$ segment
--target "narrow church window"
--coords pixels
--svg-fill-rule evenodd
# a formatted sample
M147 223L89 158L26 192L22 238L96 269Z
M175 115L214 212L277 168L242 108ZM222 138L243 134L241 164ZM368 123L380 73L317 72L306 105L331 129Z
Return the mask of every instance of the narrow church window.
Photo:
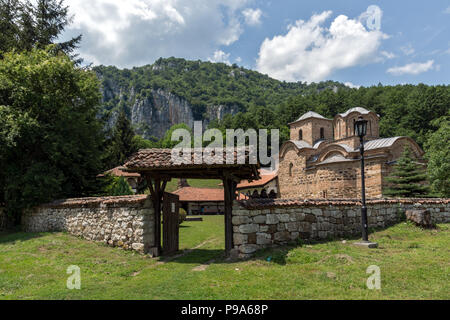
M321 128L320 131L320 138L321 140L325 139L324 134L324 128Z
M289 176L292 176L293 166L292 162L291 164L290 162L289 169Z
M299 130L299 140L303 140L303 134L302 130Z

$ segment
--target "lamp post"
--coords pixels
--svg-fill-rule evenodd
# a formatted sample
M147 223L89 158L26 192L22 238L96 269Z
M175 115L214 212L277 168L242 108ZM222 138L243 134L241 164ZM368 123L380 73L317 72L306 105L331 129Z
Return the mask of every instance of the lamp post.
M362 233L362 238L363 242L358 244L364 245L370 247L368 248L376 247L376 244L374 242L373 244L368 241L368 232L367 211L365 195L365 183L364 160L364 137L367 132L367 125L368 121L364 120L362 116L360 116L354 125L354 131L357 136L359 136L360 140L361 167L361 183L362 205L361 211Z

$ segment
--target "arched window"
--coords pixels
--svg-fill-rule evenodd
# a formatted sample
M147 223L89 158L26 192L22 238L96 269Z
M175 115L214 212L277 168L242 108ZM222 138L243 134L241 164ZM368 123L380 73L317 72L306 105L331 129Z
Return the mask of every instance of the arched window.
M254 190L252 196L253 199L255 199L259 198L259 195L257 190Z
M267 193L265 189L264 188L261 192L260 197L264 199L264 198L268 198L268 197Z
M299 140L303 140L303 133L301 129L299 131Z
M289 168L289 176L293 177L292 176L293 172L293 165L294 164L290 163Z
M321 128L320 131L320 139L323 140L325 139L324 132L324 128Z
M278 196L277 195L275 191L273 190L271 190L269 194L269 198L274 199Z

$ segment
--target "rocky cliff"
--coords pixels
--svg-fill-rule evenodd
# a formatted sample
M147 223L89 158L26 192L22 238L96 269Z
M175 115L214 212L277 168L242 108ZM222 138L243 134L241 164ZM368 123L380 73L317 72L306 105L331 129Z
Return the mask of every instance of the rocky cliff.
M245 111L251 106L259 106L274 108L291 97L318 92L325 88L346 87L341 84L334 82L327 82L315 84L281 82L252 70L246 69L235 65L231 66L221 63L215 63L172 58L160 59L153 64L129 69L121 69L111 66L99 66L94 68L102 84L103 103L102 114L107 117L109 126L114 124L119 110L125 110L135 128L136 132L146 138L154 137L161 138L172 125L184 123L192 127L195 120L203 120L204 128L213 120L222 120L226 114L235 114L241 111Z
M103 90L103 104L118 96L120 103L124 103L127 105L130 119L136 133L147 139L153 137L162 138L167 130L172 126L178 124L183 123L193 128L195 120L202 120L204 131L212 120L222 120L226 114L235 114L240 111L238 106L213 105L206 107L206 112L201 119L195 119L192 105L185 99L163 89L151 90L149 95L145 97L137 97L134 92L134 88L131 88L129 92L124 92L123 88L117 87L112 91L110 86L107 90ZM112 110L109 114L108 127L113 127L118 115L118 110ZM124 102L127 100L129 103Z

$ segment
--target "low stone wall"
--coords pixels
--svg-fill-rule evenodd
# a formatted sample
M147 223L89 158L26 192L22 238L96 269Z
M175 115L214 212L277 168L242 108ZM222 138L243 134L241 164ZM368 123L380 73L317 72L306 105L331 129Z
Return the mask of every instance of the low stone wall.
M145 253L149 252L154 245L154 213L151 201L147 196L122 196L120 197L86 198L63 200L35 208L24 213L22 217L22 228L28 232L41 232L64 231L88 240L98 241L113 246Z
M356 200L306 200L260 199L235 202L233 208L233 234L234 248L242 259L248 257L257 250L269 246L282 244L299 239L325 239L330 238L356 236L361 234L360 202ZM430 211L433 223L450 223L450 199L420 199L390 200L380 199L367 202L369 227L385 227L397 223L406 210L416 209L426 209Z

